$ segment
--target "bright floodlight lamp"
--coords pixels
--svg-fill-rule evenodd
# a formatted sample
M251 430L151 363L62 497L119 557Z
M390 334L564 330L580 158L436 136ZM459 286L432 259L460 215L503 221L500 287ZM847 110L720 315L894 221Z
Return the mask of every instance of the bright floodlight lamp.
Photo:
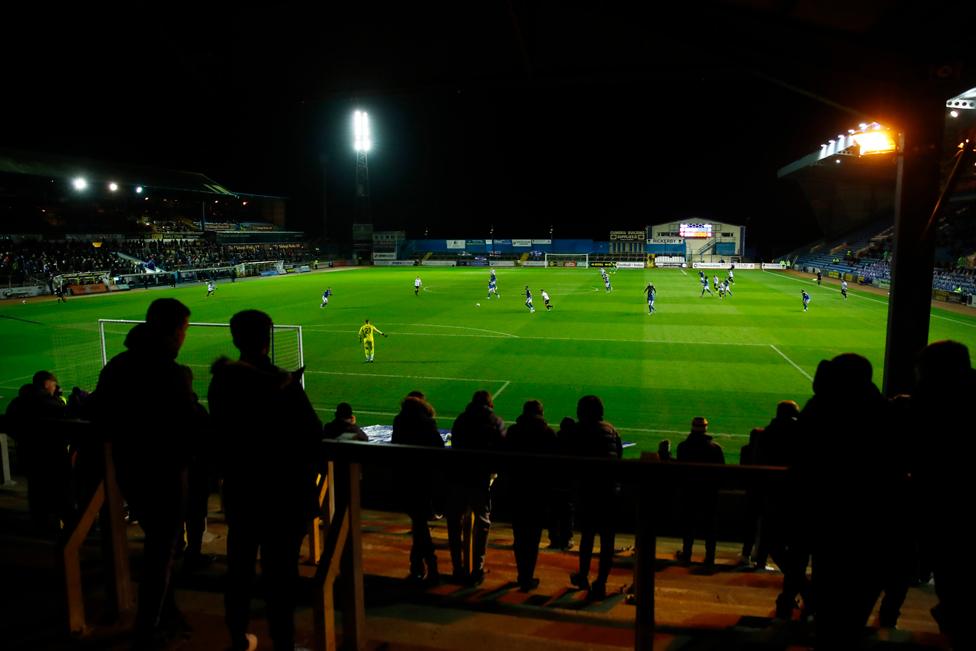
M976 110L976 88L972 88L946 101L946 107L955 111L970 110ZM955 114L953 117L957 117Z
M82 177L77 177L72 180L72 185L76 191L84 191L88 186L87 180Z
M897 150L897 141L894 133L884 129L876 128L876 130L859 133L855 133L852 137L855 142L858 146L860 156L875 155L891 153Z
M138 194L142 194L144 190L143 186L140 185L135 187L135 192Z
M364 111L358 110L354 112L353 122L354 132L354 147L355 151L369 152L371 148L371 137L368 114Z
M114 182L110 182L108 185L108 189L112 192L116 192L118 189L118 184Z

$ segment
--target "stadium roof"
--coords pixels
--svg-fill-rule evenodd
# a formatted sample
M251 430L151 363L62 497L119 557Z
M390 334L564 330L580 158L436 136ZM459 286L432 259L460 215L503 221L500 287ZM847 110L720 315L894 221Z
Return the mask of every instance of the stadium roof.
M142 186L150 190L164 190L224 196L237 196L241 193L233 192L201 173L163 169L37 152L31 152L0 148L0 173L17 174L66 180L81 176L90 182L114 182L121 185Z

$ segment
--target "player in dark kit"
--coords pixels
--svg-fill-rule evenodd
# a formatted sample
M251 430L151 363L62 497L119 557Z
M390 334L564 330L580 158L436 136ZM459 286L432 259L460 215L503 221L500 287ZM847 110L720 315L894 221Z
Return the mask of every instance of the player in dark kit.
M646 295L649 315L654 313L655 309L654 305L656 296L656 289L653 283L649 282L645 288L644 292Z
M822 284L822 271L818 269L816 273L817 281L818 286Z

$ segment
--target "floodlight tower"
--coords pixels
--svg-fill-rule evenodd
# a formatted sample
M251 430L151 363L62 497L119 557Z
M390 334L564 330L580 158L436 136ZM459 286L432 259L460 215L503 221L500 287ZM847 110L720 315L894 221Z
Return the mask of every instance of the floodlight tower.
M353 117L354 149L356 153L356 198L357 210L356 223L370 224L368 163L367 155L372 145L368 114L364 111L356 110Z

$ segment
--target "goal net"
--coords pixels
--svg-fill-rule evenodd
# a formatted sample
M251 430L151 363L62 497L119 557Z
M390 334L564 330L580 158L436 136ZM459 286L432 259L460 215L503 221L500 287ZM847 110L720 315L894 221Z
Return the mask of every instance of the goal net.
M581 267L585 268L589 266L589 254L563 254L545 253L545 261L547 267Z
M229 325L225 323L207 323L191 322L177 361L192 369L194 389L199 396L206 396L209 384L211 364L221 355L236 360L240 354L233 345ZM273 363L286 370L292 371L304 366L302 327L297 325L275 325L273 327L270 356ZM101 351L101 361L102 367L115 355L125 350L124 342L127 334L135 325L144 322L140 320L122 320L98 319L98 329ZM304 387L304 375L301 381Z

